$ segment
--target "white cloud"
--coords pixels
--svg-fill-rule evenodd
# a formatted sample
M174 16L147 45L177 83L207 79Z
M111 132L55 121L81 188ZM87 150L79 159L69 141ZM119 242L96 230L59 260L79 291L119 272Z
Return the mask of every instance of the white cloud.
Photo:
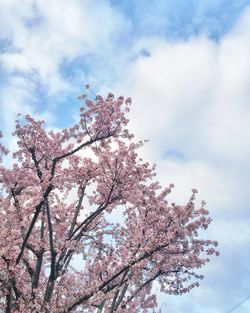
M65 0L47 1L31 0L21 4L18 0L0 1L0 18L1 22L0 39L5 40L5 50L0 56L0 65L8 82L1 87L1 103L4 116L12 117L8 120L13 120L18 111L29 113L36 113L35 104L28 106L26 97L37 98L35 87L46 86L46 95L56 98L62 92L72 92L76 87L66 78L61 75L61 66L67 61L94 55L102 55L110 54L118 37L128 26L123 16L117 12L105 1L101 3L97 1L84 1L74 0L69 2ZM76 69L80 75L85 70ZM17 76L21 85L16 84ZM18 98L12 95L19 94Z
M1 61L3 66L8 72L17 71L29 71L30 69L29 61L27 57L26 56L19 53L14 52L12 53L3 53L1 57Z
M74 0L70 2L64 0L60 1L28 1L22 6L18 5L19 1L5 1L1 4L2 10L1 14L2 28L1 37L6 38L11 41L13 48L17 50L16 54L27 58L29 62L30 68L35 68L40 74L43 79L58 69L58 67L64 58L73 58L77 56L83 56L90 53L95 53L100 49L108 49L106 42L117 35L125 25L124 18L116 12L105 2L100 4L95 1L84 1Z
M134 49L138 51L145 48L150 56L140 56L127 67L126 79L116 83L115 88L118 92L122 91L133 98L131 125L138 138L150 138L150 143L143 149L143 156L158 164L158 176L163 185L174 181L176 187L170 200L176 202L188 199L190 188L195 187L199 189L198 199L205 199L212 214L213 222L206 236L219 240L222 255L203 271L206 277L200 288L186 297L175 299L167 296L168 312L184 312L193 302L192 312L220 312L230 307L231 302L225 302L226 294L239 298L243 297L250 283L245 283L246 260L249 250L249 238L250 162L250 108L249 104L250 70L250 9L247 9L232 31L215 43L204 36L194 37L182 42L168 43L162 38L142 38ZM183 155L183 160L173 157L167 158L168 149ZM234 275L224 272L234 266ZM238 257L238 266L233 265ZM238 286L236 291L234 285Z
M135 62L131 63L127 71L127 78L115 86L116 90L123 90L125 94L133 96L133 103L131 117L131 125L139 138L150 138L151 142L145 150L147 154L151 151L151 158L162 159L165 152L169 149L180 151L186 157L186 162L182 164L183 168L190 165L189 160L193 162L202 160L230 176L231 172L236 177L238 170L245 171L242 165L249 161L250 151L250 137L249 133L250 117L249 96L250 70L250 60L248 56L250 52L250 27L245 26L247 18L250 14L250 10L248 10L233 30L219 42L215 43L205 37L193 38L186 42L170 44L159 38L143 39L138 43L137 49L145 48L150 52L150 57L139 57ZM235 184L230 177L230 183ZM227 172L231 165L230 172ZM237 163L237 169L234 168Z

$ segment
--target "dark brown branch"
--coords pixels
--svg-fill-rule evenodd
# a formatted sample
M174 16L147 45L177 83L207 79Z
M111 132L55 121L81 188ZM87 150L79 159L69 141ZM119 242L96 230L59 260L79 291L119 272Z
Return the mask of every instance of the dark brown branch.
M76 208L73 219L71 225L70 229L68 233L68 237L70 237L74 230L75 224L76 226L77 218L78 216L81 208L84 195L86 186L80 186L80 195L78 203L76 207Z
M73 256L74 251L73 250L69 250L65 257L63 263L62 261L61 272L62 274L65 273L66 270L70 263Z
M38 217L42 207L49 194L52 190L53 189L53 185L50 184L47 188L43 196L43 200L37 205L36 206L35 212L28 230L25 236L22 244L21 249L16 260L16 264L18 264L20 261L27 243L31 234Z
M114 186L112 186L108 196L108 198L105 204L103 203L99 206L97 210L94 212L81 223L71 234L67 240L71 240L74 235L80 230L79 234L75 236L75 240L80 240L83 231L85 231L90 223L100 214L104 211L111 202L110 201L110 200ZM65 250L64 249L61 253L56 265L56 271L58 276L60 274L59 273L63 268L66 269L65 265L67 264L68 266L68 258L71 258L74 251L70 250L69 251ZM116 198L112 200L112 201L116 200Z
M99 313L101 313L104 308L106 300L107 299L104 299L99 307L98 312Z
M15 295L16 300L17 300L21 297L21 293L16 286L16 281L14 281L13 284L13 288Z
M111 306L110 311L109 313L113 313L115 310L116 301L118 297L119 293L119 289L116 290L118 291L116 291L114 296L113 299Z
M68 239L71 239L76 233L79 230L84 226L85 229L102 211L104 211L111 202L110 201L111 197L114 187L114 185L112 185L112 186L109 193L107 200L99 206L97 210L94 212L88 217L73 231L71 235ZM111 200L114 201L115 199Z
M114 311L118 311L117 310L121 303L124 297L126 292L129 285L130 284L126 283L123 288L121 293L116 303L115 304ZM113 313L112 311L111 313Z
M98 135L94 138L92 138L89 140L80 145L74 149L58 157L55 157L52 162L52 166L51 173L53 177L54 175L57 162L65 158L74 154L85 147L90 145L95 142L100 141L107 138L111 137L113 135L113 131L112 133L107 133L109 134L98 137Z
M41 223L40 238L42 242L44 238L45 223L45 210L43 206L43 208L41 222Z
M37 254L37 260L35 269L34 274L32 278L32 288L34 289L38 287L38 284L41 270L42 266L44 252L44 248L41 248L39 252Z
M8 292L6 296L6 313L11 313L12 305L12 287L9 287L8 290Z
M31 154L33 162L34 162L37 174L37 175L39 178L40 180L42 176L42 173L39 167L39 162L37 160L35 152L35 148L33 147L32 146L29 150Z
M32 280L34 273L34 272L28 261L24 258L22 260L26 267L29 274Z
M127 289L129 284L126 282L124 285L125 280L126 277L129 271L128 269L127 271L125 271L123 275L120 283L119 286L120 287L124 284L123 288L122 289L120 296L119 295L120 289L119 291L119 287L118 290L117 290L113 299L110 311L110 313L114 313L112 312L116 311L125 295ZM119 298L117 297L119 296ZM118 301L117 299L118 298Z
M11 188L11 193L14 200L14 205L16 209L20 225L22 225L23 221L22 215L21 214L19 201L17 197L18 196L19 196L21 192L24 188L22 187L16 188L17 184L17 182L13 188ZM30 244L28 243L27 242L26 247L36 255L36 251L34 247ZM21 233L24 240L25 234L25 230L24 226L21 226Z
M149 284L152 282L163 273L162 272L160 269L155 275L151 277L147 280L141 285L140 286L127 300L128 302L132 300L139 292Z
M76 209L74 215L68 234L68 239L71 236L74 230L81 207L85 191L86 185L80 187L80 195ZM67 267L71 259L71 256L67 261L67 254L65 255L66 251L64 251L60 256L58 260L58 262L56 266L56 270L57 274L55 275L58 275L58 271L61 270L62 270ZM64 256L66 259L65 262L64 261L60 267L59 264L62 260L63 260Z
M12 188L11 189L11 193L14 200L14 205L16 209L16 210L20 225L22 225L23 220L20 212L20 208L19 201L17 197L19 194L20 196L20 194L23 189L22 187L21 189L21 187L17 189L15 188L16 186ZM24 226L21 226L20 229L21 229L21 233L24 239L25 234L24 236L24 233L25 231ZM17 185L17 184L18 183L14 184Z
M34 273L32 281L32 288L34 293L34 289L38 287L38 285L40 274L42 267L43 258L44 254L44 248L42 247L36 254L37 259ZM44 238L45 220L45 210L43 206L42 218L41 219L41 223L40 238L42 242Z
M97 291L100 291L102 290L113 281L122 274L130 269L136 264L137 264L143 260L150 257L156 253L157 252L169 245L169 243L165 243L156 247L150 251L146 252L138 258L129 264L130 265L125 266L119 271L100 285ZM71 311L77 306L91 298L95 293L96 291L93 291L88 294L80 298L70 305L68 307L66 310L66 312L70 312Z
M83 232L87 230L87 228L97 216L101 214L107 207L112 201L110 203L108 199L107 202L103 207L101 207L86 219L80 226L84 226L76 236L75 235L75 240L78 241L82 238L83 234ZM68 261L67 259L72 257L72 253L75 251L69 250L64 259L63 265L64 263L64 269L65 267L66 262L68 266ZM113 201L115 200L114 198ZM84 224L85 222L85 226Z
M48 223L49 239L49 245L50 247L51 259L50 274L47 285L44 297L44 301L45 303L50 301L53 293L55 280L56 280L56 272L55 268L56 262L56 254L57 254L54 248L53 228L51 218L50 210L48 202L46 202L45 207L46 207L47 219Z
M32 244L28 243L26 244L27 250L28 248L31 252L32 251L33 254L36 255L37 255L37 252Z

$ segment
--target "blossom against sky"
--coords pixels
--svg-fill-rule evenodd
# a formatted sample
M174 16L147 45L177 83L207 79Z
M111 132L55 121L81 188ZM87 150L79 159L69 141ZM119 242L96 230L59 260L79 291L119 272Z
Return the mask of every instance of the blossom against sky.
M199 199L205 199L214 220L207 236L219 240L221 256L215 259L202 271L206 276L200 287L189 294L181 297L159 295L159 306L164 303L163 312L176 313L192 312L197 313L225 313L238 302L250 294L250 214L250 104L250 1L191 0L181 1L139 1L55 0L34 1L0 0L0 126L9 141L17 113L30 113L36 117L45 119L50 127L64 127L74 120L79 108L77 97L82 91L82 86L88 82L96 93L104 94L109 91L134 98L130 116L131 128L139 139L151 139L143 150L143 157L157 164L159 181L164 185L174 181L176 188L171 198L184 201L190 196L190 189L194 187L199 190ZM234 312L243 313L250 311L250 301L247 301Z

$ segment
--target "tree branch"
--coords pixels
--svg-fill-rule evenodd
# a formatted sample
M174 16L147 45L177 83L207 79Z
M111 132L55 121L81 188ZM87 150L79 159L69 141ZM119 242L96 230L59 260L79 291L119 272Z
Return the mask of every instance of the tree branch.
M34 273L32 281L32 288L33 292L38 286L39 279L41 270L42 269L42 265L44 253L44 247L42 246L38 252L36 254L37 259ZM41 221L41 225L40 238L42 242L44 238L45 218L45 210L43 206L43 209ZM27 246L28 248L28 243Z
M76 226L77 218L79 214L83 199L85 191L86 185L85 186L81 186L79 187L80 189L80 195L78 203L76 207L75 213L72 221L70 229L68 233L68 237L70 237L74 230L75 224Z
M123 287L122 291L119 297L117 302L115 304L114 311L118 311L117 310L121 303L124 297L126 292L129 285L127 282ZM113 311L110 312L113 313Z
M47 219L48 223L49 239L50 250L51 258L50 274L47 285L44 297L44 303L49 302L52 296L54 288L54 284L56 279L56 271L55 267L56 263L56 254L57 254L54 248L53 228L51 218L50 210L49 205L47 200L45 206L46 207Z
M9 287L8 290L8 292L6 296L6 313L11 313L12 305L12 287Z
M35 152L35 147L31 147L30 149L29 147L30 154L31 152L32 159L35 165L36 169L37 175L39 178L40 180L42 176L42 171L40 170L39 163L37 160Z
M139 292L149 284L152 282L163 273L162 272L160 269L155 275L151 277L147 280L141 285L140 286L127 300L128 302L132 300Z
M88 217L73 231L71 235L68 239L71 239L76 233L79 230L84 226L85 229L102 211L104 211L111 202L110 201L111 197L114 187L114 185L112 185L112 186L109 193L107 200L98 207L99 208ZM115 199L111 200L114 201L114 200ZM83 231L83 230L84 229L80 230Z
M100 141L107 138L111 137L113 134L113 132L111 132L106 135L98 137L97 135L95 138L91 138L91 139L85 142L74 149L58 157L55 157L52 162L52 166L51 173L53 177L54 175L55 170L57 162L65 158L74 154L83 148L89 145L90 145L95 142Z
M50 184L47 188L44 194L43 199L36 207L35 212L28 230L25 236L22 244L21 249L17 257L16 262L16 266L20 261L27 243L32 232L34 226L36 222L42 207L49 194L52 190L53 189L53 185Z
M66 312L69 312L73 310L74 308L90 298L95 294L95 292L101 291L104 288L111 282L114 280L126 271L127 271L134 266L133 265L137 264L143 260L150 257L151 256L158 251L164 248L169 245L169 243L165 244L159 245L150 251L148 252L146 252L138 258L130 263L130 264L125 266L119 271L100 285L97 290L93 291L86 295L82 297L81 297L73 303L67 307Z
M111 202L110 201L110 200L114 186L112 185L111 189L109 193L108 198L105 204L103 203L99 206L97 210L94 212L81 223L71 234L67 239L68 241L72 239L75 234L80 230L79 234L77 235L76 235L75 239L78 240L81 238L82 232L86 230L88 226L100 213L104 211ZM67 253L67 250L63 250L60 255L57 262L56 266L57 276L60 270L67 268L65 266L66 264L69 265L68 258L71 258L72 254L75 251L71 250L70 249ZM111 200L114 201L114 200L115 199Z
M38 286L39 279L42 266L44 252L44 248L41 248L39 252L37 254L37 260L35 269L34 274L32 278L32 289L36 289Z

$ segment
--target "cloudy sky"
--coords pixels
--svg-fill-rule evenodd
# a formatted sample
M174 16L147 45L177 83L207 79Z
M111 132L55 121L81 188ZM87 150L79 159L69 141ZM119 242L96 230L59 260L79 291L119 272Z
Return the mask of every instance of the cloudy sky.
M158 177L162 184L175 183L176 188L172 196L175 202L187 201L192 187L199 189L199 200L205 199L214 221L206 235L219 241L221 255L201 271L206 275L200 286L189 294L179 297L159 295L159 305L164 313L225 313L250 294L250 77L250 0L98 0L36 0L0 0L0 128L6 133L6 143L11 147L13 143L10 136L17 113L29 113L36 117L45 119L50 127L65 127L74 121L79 107L76 97L80 94L85 83L89 83L94 91L104 95L109 91L133 98L130 127L139 139L151 139L142 152L144 157L157 165ZM250 313L250 299L234 310L235 313Z

